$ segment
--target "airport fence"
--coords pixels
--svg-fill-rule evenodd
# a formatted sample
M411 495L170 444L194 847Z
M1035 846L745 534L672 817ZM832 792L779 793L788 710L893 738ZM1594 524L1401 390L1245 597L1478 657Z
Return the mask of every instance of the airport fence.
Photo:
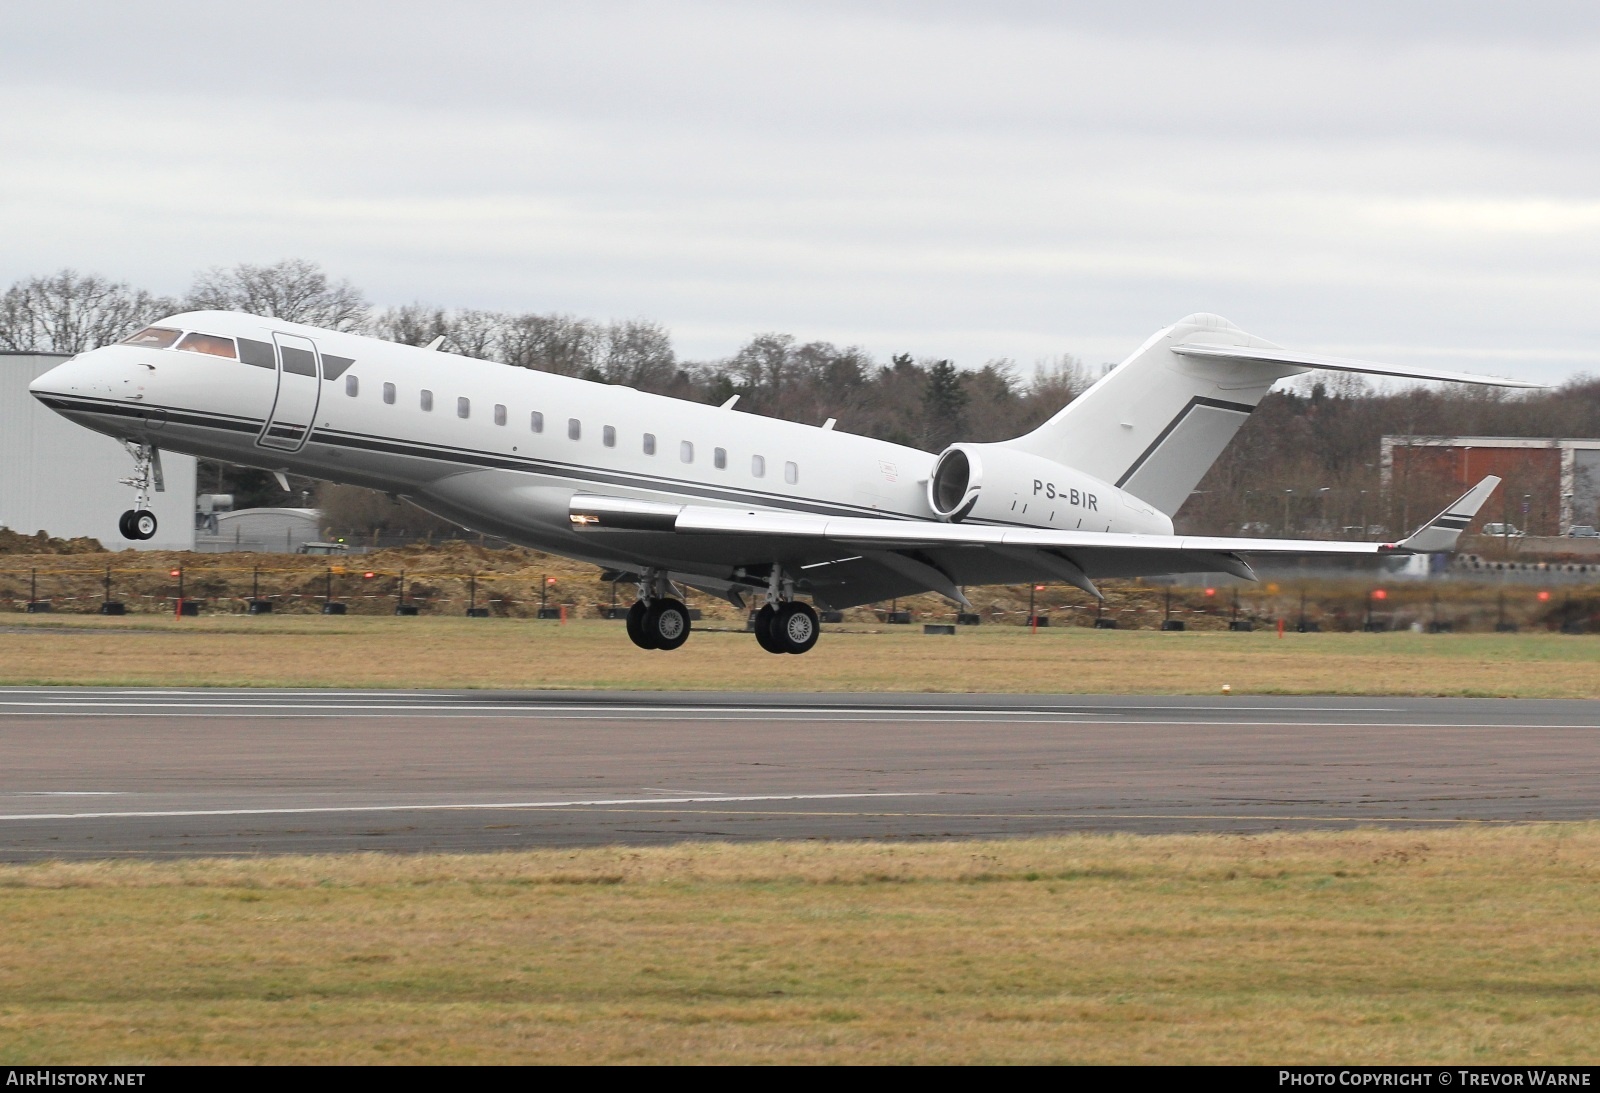
M1485 632L1539 629L1578 633L1600 633L1600 579L1587 583L1432 582L1396 581L1370 574L1265 580L1259 584L1179 585L1132 580L1103 582L1104 602L1064 585L985 586L965 589L972 608L959 608L936 596L923 596L824 615L825 623L890 627L920 623L951 627L983 625L1179 630L1390 631ZM332 564L284 559L253 564L208 564L229 556L191 555L174 564L153 564L125 555L64 557L36 565L0 567L0 610L37 613L174 616L300 614L499 617L562 620L621 618L634 597L632 585L573 573L366 566L359 557ZM747 613L714 596L684 590L705 624L747 626Z

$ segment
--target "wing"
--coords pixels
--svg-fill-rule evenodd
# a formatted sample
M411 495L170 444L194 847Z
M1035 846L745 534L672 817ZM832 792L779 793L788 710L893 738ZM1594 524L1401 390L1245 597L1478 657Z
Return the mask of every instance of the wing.
M1093 578L1191 572L1226 572L1254 580L1248 557L1383 556L1448 550L1501 480L1490 475L1405 540L1389 543L1197 536L1164 536L1051 530L917 520L841 518L764 509L681 506L622 498L575 495L568 510L576 530L669 532L676 536L749 540L752 562L784 561L798 569L805 585L825 603L838 608L931 589L965 604L961 585L1061 579L1099 597Z

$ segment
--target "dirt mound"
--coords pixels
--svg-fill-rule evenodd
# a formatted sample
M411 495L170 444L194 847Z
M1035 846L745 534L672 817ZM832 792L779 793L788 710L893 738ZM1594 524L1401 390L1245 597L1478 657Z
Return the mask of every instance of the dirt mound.
M0 555L66 555L106 553L106 548L96 539L85 537L66 539L52 537L42 530L31 536L26 535L4 528L0 528Z

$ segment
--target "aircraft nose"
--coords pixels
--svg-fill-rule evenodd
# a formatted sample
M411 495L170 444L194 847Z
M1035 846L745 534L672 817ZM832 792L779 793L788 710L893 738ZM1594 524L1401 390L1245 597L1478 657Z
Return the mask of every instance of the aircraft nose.
M73 358L54 366L29 383L29 392L37 398L68 393L72 389L71 377L75 370L77 358Z
M35 398L48 399L54 396L64 396L76 393L87 393L93 388L100 369L96 362L84 360L87 354L79 354L53 367L36 378L29 385L29 391Z

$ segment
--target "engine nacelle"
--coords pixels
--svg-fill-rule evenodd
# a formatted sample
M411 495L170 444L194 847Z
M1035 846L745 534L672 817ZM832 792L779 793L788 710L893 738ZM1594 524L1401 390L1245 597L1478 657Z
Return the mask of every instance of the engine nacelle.
M941 454L927 483L929 505L939 518L953 523L965 520L1051 529L1154 534L1172 534L1171 519L1149 504L1108 483L1058 463L998 444L962 444L952 445Z

